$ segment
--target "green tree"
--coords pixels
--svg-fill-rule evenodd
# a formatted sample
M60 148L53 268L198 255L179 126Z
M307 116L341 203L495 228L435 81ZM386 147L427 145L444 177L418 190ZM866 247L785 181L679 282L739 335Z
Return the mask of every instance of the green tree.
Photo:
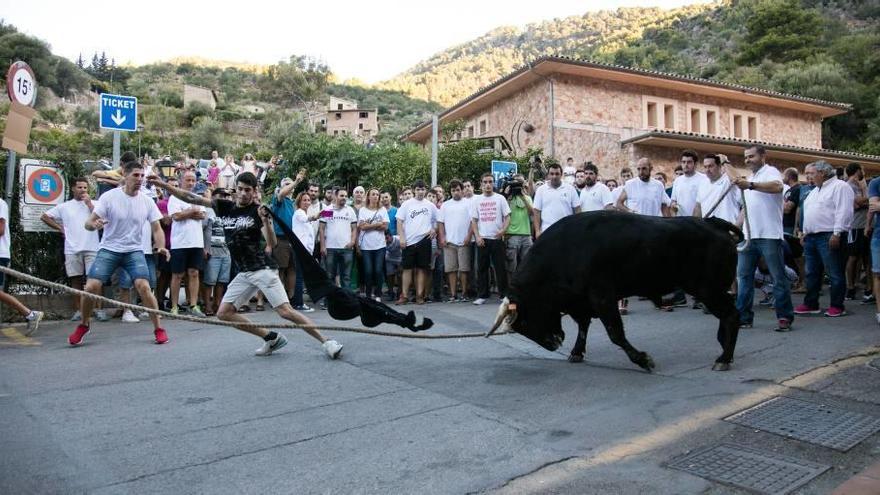
M744 63L757 63L766 58L778 62L785 62L803 58L811 54L815 49L823 34L822 17L816 10L803 8L797 0L760 0L754 7L752 15L746 22L746 32L739 60Z
M220 122L210 117L200 117L195 122L192 129L189 134L192 148L191 150L195 156L209 156L212 150L225 148L229 144L222 125Z

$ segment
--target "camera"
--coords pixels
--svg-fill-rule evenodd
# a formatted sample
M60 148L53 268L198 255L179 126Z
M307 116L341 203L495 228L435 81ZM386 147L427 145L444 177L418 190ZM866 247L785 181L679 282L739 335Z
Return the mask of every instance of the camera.
M516 196L522 194L524 184L522 180L517 178L515 174L512 171L500 178L500 189L505 196L510 197Z

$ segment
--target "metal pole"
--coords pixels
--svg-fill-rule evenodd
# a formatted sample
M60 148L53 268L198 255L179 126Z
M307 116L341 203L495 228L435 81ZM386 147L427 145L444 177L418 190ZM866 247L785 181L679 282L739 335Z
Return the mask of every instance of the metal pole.
M432 187L437 185L438 181L438 137L439 119L437 114L434 114L432 120L432 141L431 164L431 183Z
M15 174L16 152L8 149L8 158L6 168L6 191L5 198L8 206L11 212L11 203L13 195L14 179Z
M117 169L120 165L120 131L113 131L113 147L112 164L114 169Z

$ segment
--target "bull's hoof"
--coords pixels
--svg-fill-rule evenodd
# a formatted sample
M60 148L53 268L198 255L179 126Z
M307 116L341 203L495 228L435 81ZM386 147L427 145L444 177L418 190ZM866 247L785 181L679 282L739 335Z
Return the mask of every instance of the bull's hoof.
M648 372L652 372L655 367L655 364L652 358L646 353L642 352L640 357L634 362Z
M730 363L717 362L713 364L712 370L715 371L728 371L732 368L731 367Z
M584 354L579 354L571 353L568 358L568 362L573 363L580 363L584 361Z

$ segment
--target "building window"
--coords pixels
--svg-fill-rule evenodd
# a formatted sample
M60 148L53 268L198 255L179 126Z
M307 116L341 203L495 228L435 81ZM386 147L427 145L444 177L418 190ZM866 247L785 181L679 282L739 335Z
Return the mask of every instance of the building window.
M467 137L469 138L473 138L474 136L474 126L472 125L467 127Z
M363 123L359 123L358 126L359 129L362 130L364 129L364 127Z
M694 133L714 135L718 135L719 127L719 116L720 112L718 107L714 106L694 104L688 104L688 131Z
M480 120L479 123L479 135L482 136L486 134L487 130L487 121L485 120Z
M365 119L368 118L368 112L360 112L359 114L359 118Z
M338 130L334 130L333 132L334 136L338 135L339 133L339 131Z
M654 128L664 130L677 130L676 120L677 106L677 101L658 97L643 96L643 126L646 128Z
M343 105L344 104L341 103L337 104L337 110L343 110Z
M738 110L731 110L730 136L734 138L753 140L761 140L760 123L760 115L754 112L750 112Z
M342 113L337 112L335 115L336 119L338 120L342 118Z

